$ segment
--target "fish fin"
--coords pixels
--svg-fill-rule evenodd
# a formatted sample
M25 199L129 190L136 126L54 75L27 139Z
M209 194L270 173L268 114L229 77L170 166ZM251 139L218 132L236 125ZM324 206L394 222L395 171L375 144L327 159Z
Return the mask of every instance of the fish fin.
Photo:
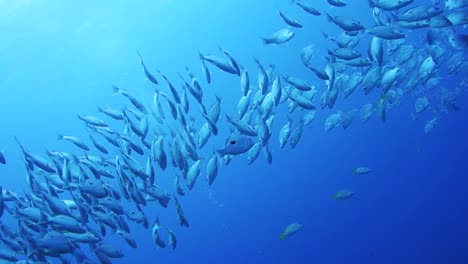
M267 45L271 43L269 39L261 37L262 38L260 38L263 44L266 45Z
M140 52L138 51L140 50L136 50L137 55L139 56L140 62L141 63L143 64L143 58Z
M214 152L218 158L218 160L222 160L225 155L224 156L224 152L221 151L223 150L215 150Z
M122 89L121 89L118 87L114 85L112 85L113 92L113 96L115 96L122 93Z
M197 51L199 56L199 59L203 61L205 60L205 58L203 54L199 51Z

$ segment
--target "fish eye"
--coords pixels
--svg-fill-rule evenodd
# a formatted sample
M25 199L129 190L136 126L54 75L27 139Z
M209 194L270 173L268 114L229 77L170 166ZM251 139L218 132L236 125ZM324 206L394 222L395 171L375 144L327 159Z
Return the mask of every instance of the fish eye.
M230 144L235 144L237 142L235 141L231 141Z

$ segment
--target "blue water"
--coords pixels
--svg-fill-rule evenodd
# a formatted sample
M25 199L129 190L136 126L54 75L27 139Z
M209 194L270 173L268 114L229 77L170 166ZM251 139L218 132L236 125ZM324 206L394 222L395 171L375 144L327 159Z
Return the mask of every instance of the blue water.
M346 131L339 127L327 132L322 128L326 117L337 110L349 110L379 98L377 91L366 97L359 89L347 99L340 97L333 110L326 109L317 113L317 118L304 132L303 138L294 150L278 148L276 132L272 138L273 163L268 165L262 155L253 165L247 165L246 157L235 158L229 166L220 166L219 175L212 187L206 185L204 168L195 189L179 200L190 223L190 228L179 227L172 201L168 209L150 205L145 211L152 225L156 216L173 229L178 239L177 250L157 249L151 239L151 231L132 223L132 237L138 242L138 249L132 249L119 237L111 236L112 243L125 251L125 259L114 259L114 263L468 263L467 137L468 117L465 106L468 99L463 95L456 101L462 110L441 115L439 123L428 137L423 133L424 124L435 115L428 110L415 121L410 118L417 97L407 94L399 107L389 110L387 123L383 123L375 116L367 124L361 124L357 118ZM252 58L258 58L266 65L273 64L279 72L310 79L322 92L325 86L300 63L300 49L310 44L314 44L317 64L325 64L324 56L332 44L322 38L322 30L334 36L341 32L338 27L326 21L325 16L313 17L285 1L219 1L197 0L173 1L166 0L76 1L0 1L0 110L1 114L0 147L6 146L7 166L0 166L0 183L5 188L20 193L26 189L25 171L19 149L12 138L16 135L28 149L43 155L47 149L80 153L71 144L56 140L57 132L87 138L83 123L76 118L76 113L98 115L97 106L121 108L124 103L122 97L112 95L111 84L121 86L145 101L152 102L154 89L143 75L136 51L142 52L149 69L161 69L180 89L177 73L183 73L185 65L189 66L202 78L197 52L216 53L219 46L229 51L251 73L251 81L256 85L257 70ZM202 82L208 105L214 102L214 95L222 96L222 111L234 115L241 93L238 77L225 74L211 66L213 83L209 86ZM263 46L259 37L269 35L285 25L276 13L278 6L301 21L304 26L290 43L277 46ZM365 25L373 25L371 12L366 1L349 1L346 9L332 8L325 1L315 4L318 9L338 15L351 15ZM303 223L302 231L284 241L279 240L279 234L292 222ZM349 200L337 202L331 198L336 190L350 188L357 194ZM163 173L157 169L157 179L172 192L173 171ZM275 132L286 122L286 107L276 111ZM352 170L361 166L369 166L373 171L368 176L354 176ZM457 84L466 72L444 80L442 84L448 87ZM414 32L409 41L423 43L425 35ZM230 129L225 125L221 130L224 136L216 140L219 148ZM209 157L214 146L201 151ZM198 114L199 110L195 105L192 110Z

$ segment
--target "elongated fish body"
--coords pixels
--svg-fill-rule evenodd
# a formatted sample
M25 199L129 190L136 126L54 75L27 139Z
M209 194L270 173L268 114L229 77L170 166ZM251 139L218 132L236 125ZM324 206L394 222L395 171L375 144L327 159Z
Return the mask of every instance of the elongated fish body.
M369 0L369 4L374 7L376 7L383 10L389 11L393 11L398 10L411 4L414 0Z
M78 118L88 124L93 125L91 126L102 127L108 127L108 124L102 120L96 117L92 116L82 116L78 114Z
M379 38L389 40L401 39L406 37L406 36L402 31L397 28L390 26L376 26L374 27L366 30L366 32Z
M278 11L278 12L280 16L284 21L284 22L290 26L298 28L302 28L303 27L301 23L297 20L289 17L287 16L279 10Z
M336 200L346 200L351 198L354 194L354 192L348 189L344 189L337 192L333 195L333 199Z
M187 173L187 177L188 189L191 190L192 190L200 174L201 167L202 161L200 160L198 160L190 167Z
M213 155L209 160L207 164L207 180L209 185L212 185L217 176L218 172L218 166L219 160L217 155Z
M283 28L274 33L271 37L266 38L262 38L264 44L266 45L271 44L275 44L277 45L286 43L290 41L294 36L295 35L294 32L293 32L287 28Z
M253 163L258 157L262 149L262 143L260 142L258 142L254 144L248 152L248 163L249 165Z
M238 75L238 71L232 66L230 62L218 57L211 55L204 55L201 53L199 53L199 58L204 61L206 61L210 63L218 68L223 71L231 74Z
M302 224L297 223L293 223L286 227L284 231L280 234L280 238L281 240L285 240L286 238L290 237L295 234L302 228Z
M327 16L328 20L332 22L345 31L356 31L363 30L364 26L361 25L359 21L355 20L352 18L340 16L333 16L329 14L327 14Z
M362 175L369 174L372 170L370 168L366 167L361 167L357 168L353 170L353 174L358 175Z
M402 14L397 17L398 21L412 22L419 21L432 18L439 15L444 11L440 8L435 6L429 5L419 5L411 8L406 11Z
M306 12L312 15L316 16L320 16L321 14L321 12L315 8L310 5L310 4L298 2L296 4Z
M140 63L143 69L145 75L147 79L155 85L158 85L158 81L157 80L154 76L149 70L144 62L143 58L140 52L137 52L138 55L140 59Z
M71 142L78 147L86 151L88 151L90 150L88 146L80 139L76 137L72 136L66 136L59 134L58 135L58 139L61 140L66 140Z
M327 2L331 5L335 7L343 7L347 5L345 1L341 0L327 0Z

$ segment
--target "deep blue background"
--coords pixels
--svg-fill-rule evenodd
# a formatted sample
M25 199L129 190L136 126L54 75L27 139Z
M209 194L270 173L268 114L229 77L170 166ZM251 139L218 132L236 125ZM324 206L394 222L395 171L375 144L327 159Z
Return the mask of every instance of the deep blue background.
M191 225L188 230L177 225L173 206L166 210L149 208L146 212L152 223L158 214L165 224L174 229L179 242L177 250L157 250L151 241L150 232L138 226L133 227L133 235L140 245L137 250L131 249L118 238L116 244L125 248L126 258L114 263L410 263L468 263L468 199L466 193L468 185L467 131L466 96L458 100L461 111L443 115L430 136L424 136L423 125L435 115L429 109L416 122L410 119L416 97L407 94L401 106L388 112L388 121L383 124L374 116L365 126L356 121L344 132L340 127L326 133L323 128L324 119L338 109L345 111L378 100L377 92L365 98L360 90L347 99L340 98L335 109L319 112L317 120L306 129L302 140L296 148L280 150L277 144L272 145L273 164L268 166L262 156L251 167L246 164L246 158L236 158L229 167L221 167L216 183L210 188L200 181L193 192L180 200ZM215 53L219 45L231 53L251 72L252 82L256 81L256 69L251 58L256 57L266 64L275 64L280 72L311 79L322 93L325 85L313 77L300 63L300 48L314 43L316 65L324 65L326 50L334 46L322 38L322 31L337 35L339 29L322 18L311 17L286 1L275 4L269 1L228 0L144 1L0 1L0 107L1 117L0 144L8 146L5 152L10 164L0 167L1 184L6 188L20 192L24 188L25 182L19 151L13 140L15 135L30 149L42 154L46 150L73 151L72 146L56 140L57 132L85 137L83 126L76 118L76 113L96 114L96 106L121 107L123 99L111 96L110 84L117 84L148 100L152 101L152 89L142 73L135 51L140 51L151 69L160 69L173 79L188 65L200 74L197 52ZM224 74L212 68L213 85L203 85L212 103L215 94L223 97L223 111L233 114L241 94L238 79ZM277 13L277 5L305 24L291 43L281 46L262 46L259 36L267 36L284 26ZM351 14L365 25L372 25L371 11L365 1L350 1L346 9L331 8L323 1L315 7L333 14ZM305 226L298 234L284 241L279 240L279 234L291 222L300 222ZM351 200L337 202L332 199L333 193L342 188L351 188L356 194ZM352 169L366 165L374 170L371 175L352 176ZM286 108L277 111L276 132L284 125ZM420 44L422 39L416 31L412 37ZM173 175L158 175L169 182ZM459 83L443 81L447 86Z

